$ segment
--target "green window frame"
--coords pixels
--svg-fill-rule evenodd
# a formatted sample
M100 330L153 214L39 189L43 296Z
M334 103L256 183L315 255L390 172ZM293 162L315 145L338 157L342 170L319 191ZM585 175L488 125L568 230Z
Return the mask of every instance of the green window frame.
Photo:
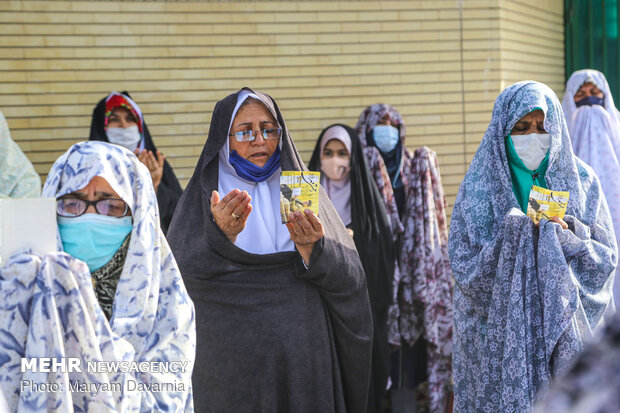
M619 38L620 0L565 0L565 40L566 76L567 80L574 71L587 68L595 69L604 73L609 83L616 107L619 107L620 97L620 43Z

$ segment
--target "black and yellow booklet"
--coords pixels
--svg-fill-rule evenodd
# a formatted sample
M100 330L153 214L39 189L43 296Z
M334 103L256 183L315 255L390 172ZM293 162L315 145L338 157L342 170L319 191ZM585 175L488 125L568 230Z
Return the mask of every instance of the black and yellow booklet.
M288 216L291 212L308 209L318 216L319 204L320 172L298 171L282 171L280 178L280 210L282 223L289 223Z
M569 193L568 191L554 191L533 185L530 192L527 211L527 216L531 218L535 224L539 223L540 219L544 218L549 220L552 217L556 216L563 220L568 205Z

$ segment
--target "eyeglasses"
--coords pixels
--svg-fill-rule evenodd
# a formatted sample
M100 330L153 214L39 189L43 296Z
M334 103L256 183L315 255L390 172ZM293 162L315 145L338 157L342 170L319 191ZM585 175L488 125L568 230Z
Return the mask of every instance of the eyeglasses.
M247 130L243 131L239 131L228 135L235 137L236 141L241 142L246 142L253 141L256 137L253 130ZM260 131L262 136L265 140L271 140L280 139L282 132L282 128L267 128Z
M77 217L83 215L91 204L94 206L97 213L103 215L115 217L123 217L128 213L129 209L128 205L121 199L108 198L92 201L84 200L79 198L66 197L57 200L56 206L57 214L63 217Z

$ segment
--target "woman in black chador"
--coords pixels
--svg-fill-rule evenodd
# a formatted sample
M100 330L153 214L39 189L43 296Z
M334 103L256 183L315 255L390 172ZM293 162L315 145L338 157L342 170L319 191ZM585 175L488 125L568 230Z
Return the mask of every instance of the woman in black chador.
M169 241L196 309L197 331L197 359L192 378L196 412L366 412L372 340L372 320L364 272L353 242L326 194L320 193L318 217L309 210L296 210L288 215L290 223L282 225L280 214L280 170L306 170L275 101L268 95L245 88L217 102L213 112L208 138L195 171L180 201L168 234Z
M344 224L349 229L359 253L366 276L373 317L374 332L370 390L369 394L368 413L383 412L383 400L386 390L390 366L389 350L387 335L387 322L388 308L391 301L391 289L394 271L394 254L392 233L383 202L365 160L363 149L356 132L346 125L336 124L323 129L319 137L309 164L309 170L321 171L321 184L329 196Z
M156 149L139 107L131 98L127 90L121 93L112 92L98 103L93 112L89 140L94 140L108 142L122 146L135 153L139 159L149 169L157 197L161 228L165 235L182 192L182 189L171 167L161 152Z

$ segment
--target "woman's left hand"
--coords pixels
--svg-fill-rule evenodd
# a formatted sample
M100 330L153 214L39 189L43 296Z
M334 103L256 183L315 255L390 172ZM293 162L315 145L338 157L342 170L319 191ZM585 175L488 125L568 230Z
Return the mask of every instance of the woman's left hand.
M550 222L551 221L558 223L561 227L563 230L568 229L568 224L562 219L556 216L554 216L550 218Z
M310 257L315 243L324 236L324 229L320 220L311 210L307 209L304 212L300 211L296 211L289 214L288 218L290 222L286 224L288 230L291 238L294 242L298 251L307 265L309 265Z
M550 221L557 223L561 226L562 229L568 229L568 224L562 219L556 216L552 216L554 217L549 218L549 222ZM539 227L540 223L541 222L535 223L536 227Z
M138 157L139 160L149 169L155 190L156 192L161 181L163 174L163 170L165 158L163 154L157 149L157 158L152 151L142 150L144 151L140 152L138 147L134 152Z

